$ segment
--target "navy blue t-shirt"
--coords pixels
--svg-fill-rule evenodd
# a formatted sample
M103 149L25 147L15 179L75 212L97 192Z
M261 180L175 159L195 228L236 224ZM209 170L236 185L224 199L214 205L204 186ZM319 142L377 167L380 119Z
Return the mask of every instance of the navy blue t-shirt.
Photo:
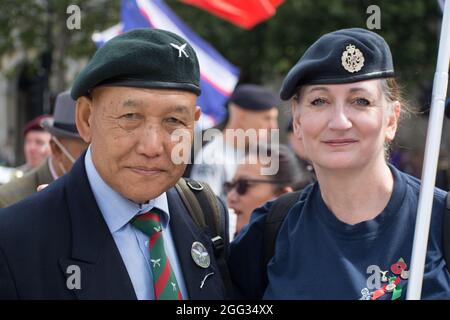
M317 182L305 189L298 202L292 207L280 229L275 246L275 253L267 267L268 287L264 287L266 270L263 265L264 247L263 235L265 219L272 202L254 211L250 222L233 242L230 249L230 265L232 278L245 299L370 299L387 300L404 299L406 295L420 186L420 181L391 167L394 178L394 188L390 199L385 209L373 219L353 225L342 222L328 209L321 196L320 187ZM450 277L442 252L442 226L446 192L435 188L430 231L422 291L422 299L450 299Z

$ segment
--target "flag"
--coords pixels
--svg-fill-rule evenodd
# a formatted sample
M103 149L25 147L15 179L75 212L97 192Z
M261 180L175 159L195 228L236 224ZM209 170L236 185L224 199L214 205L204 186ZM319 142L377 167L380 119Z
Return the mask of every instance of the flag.
M250 29L259 23L266 20L276 14L276 8L285 0L204 0L180 0L181 2L198 7L237 25L245 29Z
M116 25L109 28L108 29L101 32L96 32L92 35L92 39L98 48L104 45L107 41L120 34L123 32L123 25L124 24L120 23Z
M197 104L201 107L202 113L200 127L204 129L215 125L222 121L225 117L227 112L225 106L228 98L231 94L238 81L239 73L239 69L229 62L208 43L196 34L161 0L122 0L121 7L121 24L100 33L96 34L94 41L101 45L111 37L114 32L126 32L133 29L140 28L155 28L167 30L175 33L186 39L196 51L200 67L200 80L201 94L197 100Z

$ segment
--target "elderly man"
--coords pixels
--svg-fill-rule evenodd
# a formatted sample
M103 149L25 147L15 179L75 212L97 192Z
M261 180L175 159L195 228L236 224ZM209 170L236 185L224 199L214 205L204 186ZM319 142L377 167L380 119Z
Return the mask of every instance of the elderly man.
M50 143L51 152L50 156L37 167L29 172L19 179L16 179L0 187L0 208L6 207L23 199L36 192L38 186L48 184L70 170L75 160L84 152L88 145L83 141L77 131L75 120L75 102L70 96L69 92L63 92L57 96L55 107L54 117L46 117L42 119L41 126L51 138Z
M81 137L90 144L88 150L75 164L70 172L34 196L0 212L0 298L109 299L224 299L226 294L220 267L214 256L212 236L207 229L199 228L183 203L180 194L175 187L183 172L186 164L173 159L172 152L181 133L192 135L194 123L200 116L200 109L196 105L196 98L199 93L199 67L196 53L184 39L170 32L156 29L138 29L118 36L101 47L75 81L70 95L77 100L76 123ZM214 197L214 203L220 210L223 236L227 235L226 207ZM192 140L187 143L188 151Z

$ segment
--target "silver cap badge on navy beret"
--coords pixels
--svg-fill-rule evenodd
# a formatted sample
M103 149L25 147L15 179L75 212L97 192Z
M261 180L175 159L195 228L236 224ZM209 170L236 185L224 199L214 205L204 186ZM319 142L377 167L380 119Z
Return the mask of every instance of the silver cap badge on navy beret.
M359 49L355 47L356 46L351 44L347 46L345 51L343 51L341 59L342 65L344 69L351 73L353 73L361 70L364 65L364 58L363 54Z

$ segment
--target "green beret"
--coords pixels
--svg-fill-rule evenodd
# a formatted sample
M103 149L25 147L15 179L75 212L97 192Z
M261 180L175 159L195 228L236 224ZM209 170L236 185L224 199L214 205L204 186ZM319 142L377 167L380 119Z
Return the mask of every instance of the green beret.
M199 95L200 91L199 80L200 82L199 64L195 51L183 38L171 32L157 29L136 29L115 37L98 50L88 64L75 79L71 92L71 96L75 101L79 96L87 95L92 88L102 85L107 85L150 88L163 88L189 91Z

